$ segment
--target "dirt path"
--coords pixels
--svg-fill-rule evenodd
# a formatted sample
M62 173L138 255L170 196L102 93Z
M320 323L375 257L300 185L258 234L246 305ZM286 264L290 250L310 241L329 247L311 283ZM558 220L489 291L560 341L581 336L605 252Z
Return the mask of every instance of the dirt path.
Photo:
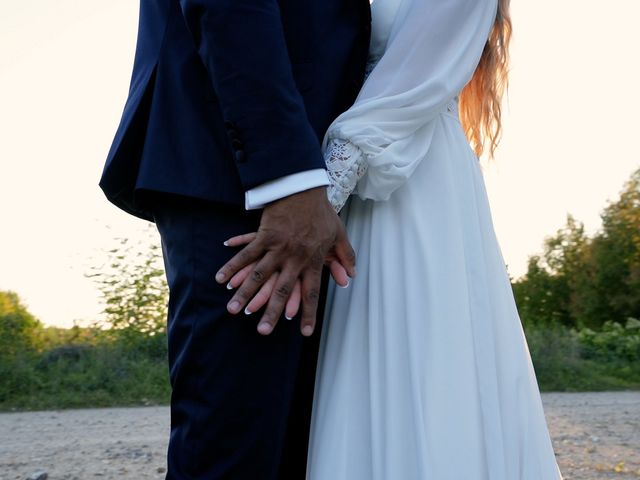
M543 394L543 403L557 458L565 480L584 480L601 479L636 480L640 479L640 392L600 392L598 393L557 393Z
M24 480L37 471L47 471L49 480L120 479L164 479L166 466L165 455L169 426L168 407L141 407L10 413L0 414L0 480ZM598 393L552 393L543 395L544 405L560 467L566 480L586 480L601 479L640 480L640 392L602 392Z

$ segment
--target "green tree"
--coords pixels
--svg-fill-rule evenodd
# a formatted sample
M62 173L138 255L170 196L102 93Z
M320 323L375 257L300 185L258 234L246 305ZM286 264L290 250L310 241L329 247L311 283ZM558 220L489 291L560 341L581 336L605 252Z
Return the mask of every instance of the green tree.
M600 326L609 319L619 323L625 323L628 317L640 318L640 169L638 169L625 184L618 200L610 203L602 213L602 230L591 240L589 262L585 270L586 275L577 291L577 300L574 306L574 314L580 319L580 323L589 326Z
M536 324L559 323L568 326L574 326L576 322L572 312L571 306L574 301L576 287L582 278L588 251L589 241L584 232L584 225L576 220L573 216L568 215L565 226L557 231L554 236L549 237L545 240L543 254L539 256L530 256L527 272L524 278L514 283L514 291L523 321Z
M560 323L569 326L599 328L609 320L622 324L630 317L640 319L640 169L638 169L625 184L617 200L609 203L602 213L602 229L590 238L584 234L584 226L569 214L566 224L554 236L546 238L542 255L530 257L527 273L512 284L524 324Z
M561 302L559 303L556 294L556 280L542 265L542 261L540 256L534 256L529 257L527 272L523 278L513 283L514 294L522 321L526 325L544 325L550 323L556 318L564 314L564 308Z
M153 224L149 224L147 239L132 245L127 238L118 238L119 245L107 252L108 262L103 265L92 268L93 273L86 275L96 281L101 292L105 307L103 311L104 318L99 322L99 326L110 328L113 333L130 340L166 333L166 324L168 292L162 261L161 248L154 233Z
M13 359L18 353L31 352L37 350L41 345L41 334L43 327L40 321L31 314L15 292L9 291L0 291L0 360Z

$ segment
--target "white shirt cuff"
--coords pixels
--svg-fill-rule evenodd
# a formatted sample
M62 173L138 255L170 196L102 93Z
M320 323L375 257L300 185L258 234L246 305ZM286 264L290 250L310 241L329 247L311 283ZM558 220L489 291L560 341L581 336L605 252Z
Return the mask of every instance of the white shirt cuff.
M329 185L330 183L326 170L322 168L318 168L287 175L267 182L245 192L245 209L249 210L263 208L266 204L293 194L316 187Z

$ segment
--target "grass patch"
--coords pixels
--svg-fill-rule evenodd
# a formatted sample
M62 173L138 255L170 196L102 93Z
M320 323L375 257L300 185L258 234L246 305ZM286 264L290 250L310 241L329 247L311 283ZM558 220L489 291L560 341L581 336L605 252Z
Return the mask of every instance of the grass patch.
M169 403L170 391L166 355L151 355L146 348L137 348L117 342L94 345L65 345L38 354L22 355L9 363L0 363L0 410L32 410L165 404Z
M633 355L620 355L618 346L630 336L636 336L632 329L618 332L626 339L612 338L598 350L594 349L592 344L584 333L587 329L580 331L557 325L540 327L526 327L525 332L539 385L542 391L566 391L571 392L640 389L640 362ZM599 338L612 337L605 327L602 332L588 331Z
M167 356L166 335L160 334L153 336L89 336L75 343L55 344L41 351L24 351L7 358L0 358L0 411L153 405L167 405L170 397ZM597 332L585 329L579 331L560 326L526 327L525 332L541 391L590 391L640 389L640 339L635 338L640 334L640 329L631 324L630 328L618 325L610 325Z

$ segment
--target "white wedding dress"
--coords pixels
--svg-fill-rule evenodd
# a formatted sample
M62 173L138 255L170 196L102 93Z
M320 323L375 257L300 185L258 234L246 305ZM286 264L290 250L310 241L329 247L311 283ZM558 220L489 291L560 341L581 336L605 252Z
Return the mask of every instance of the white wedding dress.
M341 214L358 257L358 274L347 289L330 287L321 343L309 449L307 480L561 480L547 428L537 382L494 229L480 166L466 139L457 115L457 96L474 72L496 14L497 0L373 0L370 72L354 105L333 122L322 144L332 178L331 199L337 209L354 189Z

